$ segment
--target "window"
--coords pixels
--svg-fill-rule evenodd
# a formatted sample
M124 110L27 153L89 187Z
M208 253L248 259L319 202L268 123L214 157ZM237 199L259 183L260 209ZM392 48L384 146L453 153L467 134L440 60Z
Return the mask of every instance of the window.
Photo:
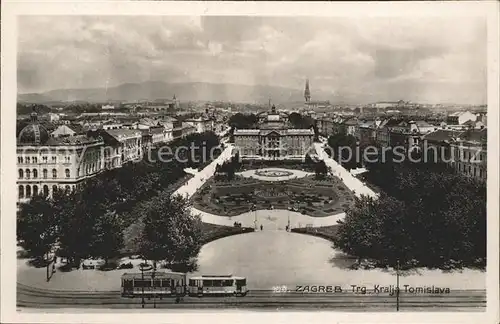
M19 179L23 179L24 177L24 173L22 169L19 169L18 171Z
M66 185L65 188L65 189L68 193L71 189L69 185Z
M48 161L47 156L44 156L42 157L43 163L47 163L47 159Z
M37 157L33 157L33 163L35 163L36 165L37 161Z
M70 163L70 157L69 156L65 156L65 163Z
M38 194L38 187L39 186L35 185L33 187L33 196L39 195Z
M30 179L31 171L28 169L26 169L25 173L26 171L26 178L29 179Z
M18 157L18 163L23 163L23 158L22 157Z
M66 178L69 178L70 176L70 170L69 169L65 169L65 174Z
M28 184L26 187L26 198L30 198L31 196L31 188Z
M53 194L57 192L58 188L57 185L53 185L52 188L52 192Z
M29 164L30 162L30 157L26 157L25 159L25 163Z
M57 157L56 156L52 156L52 163L56 163L57 161Z
M38 176L38 172L37 169L33 169L33 177L35 180Z
M23 198L24 198L24 187L21 185L19 185L18 190L18 194L20 199Z
M52 171L52 176L53 178L57 178L57 171L58 170L54 169Z
M43 178L46 179L47 179L48 172L47 169L43 169L42 174L43 172Z
M49 189L47 185L44 185L43 188L43 194L44 196L48 196L49 194Z

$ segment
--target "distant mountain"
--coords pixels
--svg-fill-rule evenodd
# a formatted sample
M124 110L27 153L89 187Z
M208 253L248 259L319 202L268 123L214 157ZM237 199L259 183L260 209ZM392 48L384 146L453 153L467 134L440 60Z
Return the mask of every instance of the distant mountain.
M153 100L161 98L171 98L175 95L180 101L219 101L259 103L267 103L269 99L277 103L303 102L303 90L274 86L261 85L253 86L233 84L216 84L200 82L186 83L169 83L158 81L150 81L139 83L126 83L115 87L107 88L79 89L61 89L40 93L18 94L18 101L26 103L43 103L61 101L86 101L91 103L112 101L116 100L120 101ZM333 93L313 91L313 100L332 100Z

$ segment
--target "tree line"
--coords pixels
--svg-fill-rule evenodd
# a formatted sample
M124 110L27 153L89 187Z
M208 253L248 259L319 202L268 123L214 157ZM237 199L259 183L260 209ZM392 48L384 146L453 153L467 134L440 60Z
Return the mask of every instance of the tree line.
M399 262L402 267L410 268L418 266L447 269L463 267L475 267L484 268L486 263L486 188L485 184L458 174L445 164L432 162L423 163L414 163L407 161L395 164L389 157L384 164L383 160L365 165L369 170L364 177L367 182L381 190L381 197L377 200L366 197L356 200L354 207L348 211L339 228L338 234L334 242L334 246L349 254L359 258L376 260L378 266L395 266Z
M155 164L148 161L125 165L121 168L107 171L86 181L73 192L58 190L51 197L35 196L27 203L21 204L17 219L17 237L19 243L32 259L43 260L45 254L56 247L59 255L66 257L77 267L81 259L89 257L100 257L106 261L119 255L126 246L132 246L132 250L156 260L165 260L169 263L186 262L198 253L200 241L200 219L187 212L188 202L181 197L170 197L175 185L186 176L183 168L202 166L202 162L190 160L183 162L176 160L165 162L156 159ZM170 143L171 147L188 146L192 143L205 143L208 149L219 144L215 134L193 134ZM124 232L135 224L138 231L133 242L126 242ZM199 155L205 154L200 150Z

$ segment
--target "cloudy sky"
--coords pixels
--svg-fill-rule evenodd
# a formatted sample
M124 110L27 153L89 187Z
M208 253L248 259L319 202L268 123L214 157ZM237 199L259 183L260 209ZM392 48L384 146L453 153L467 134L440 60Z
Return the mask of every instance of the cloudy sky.
M424 102L486 103L486 25L483 19L431 18L420 19L398 18L239 17L170 17L138 16L134 17L90 16L64 16L54 17L27 16L19 18L18 51L18 93L37 92L65 88L89 88L113 86L128 82L155 81L178 82L198 81L215 83L266 84L302 89L306 78L310 79L312 91L318 89L332 93L332 100L335 96L362 97L373 101L401 99Z

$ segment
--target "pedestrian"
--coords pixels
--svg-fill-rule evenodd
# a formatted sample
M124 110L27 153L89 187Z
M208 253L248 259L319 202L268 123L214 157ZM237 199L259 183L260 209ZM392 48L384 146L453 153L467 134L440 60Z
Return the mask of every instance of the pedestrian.
M263 229L263 225L261 223L260 228L262 232Z

